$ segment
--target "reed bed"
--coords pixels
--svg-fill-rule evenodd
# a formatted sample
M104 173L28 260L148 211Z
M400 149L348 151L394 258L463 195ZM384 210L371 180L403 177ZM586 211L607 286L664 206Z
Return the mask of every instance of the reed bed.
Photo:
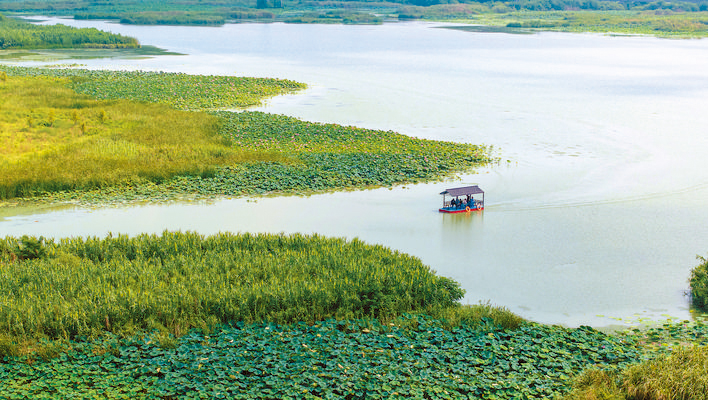
M657 400L673 399L680 400L704 400L708 398L708 347L696 345L687 347L682 346L675 348L672 352L632 366L618 372L598 369L591 369L585 372L576 379L573 390L563 399L572 400L580 399Z
M135 182L161 182L176 176L212 177L218 166L261 160L278 161L285 159L281 154L273 157L267 152L245 151L232 145L222 136L218 135L221 123L218 117L199 112L179 111L167 105L143 103L125 100L95 100L86 95L78 94L68 87L70 79L62 77L18 77L10 75L0 84L3 112L0 118L0 138L3 142L0 165L0 199L35 196L49 192L94 189Z
M38 25L14 18L8 18L0 13L0 49L33 49L56 48L137 48L141 46L135 38L109 33L93 28L74 28L62 24L52 25Z
M97 335L105 331L123 333L162 326L178 336L197 326L201 328L221 323L268 321L280 323L312 322L329 318L345 319L370 318L389 320L405 312L420 312L453 307L464 292L455 281L436 275L418 259L380 246L367 245L358 240L330 239L316 235L222 234L206 237L193 233L165 232L161 235L119 236L64 239L57 242L34 237L6 238L0 243L0 333L11 338L74 338Z
M4 71L8 75L22 77L65 77L70 79L69 87L78 93L88 95L91 99L106 100L122 99L148 103L165 104L177 109L188 110L197 110L246 107L260 104L266 98L305 89L305 84L284 79L202 75L190 75L182 73L172 73L145 71L119 71L72 69L63 68L55 69L0 66L0 71Z
M162 73L40 69L1 66L0 93L5 101L0 119L0 137L6 145L0 151L0 199L40 197L47 201L83 201L89 203L142 199L159 200L185 196L245 195L279 193L302 193L430 181L462 172L491 161L490 147L418 139L388 131L378 131L338 125L312 123L288 117L254 112L202 112L177 110L251 105L267 96L301 89L305 85L283 80L185 75Z

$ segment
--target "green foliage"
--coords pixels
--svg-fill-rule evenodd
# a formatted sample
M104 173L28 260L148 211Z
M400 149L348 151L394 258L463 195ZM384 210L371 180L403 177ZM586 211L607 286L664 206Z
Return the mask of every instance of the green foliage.
M71 343L73 350L54 359L29 365L21 359L11 359L0 365L0 397L11 398L41 394L47 398L63 398L69 393L88 393L92 390L107 398L118 398L122 395L145 397L182 398L201 396L209 398L279 399L290 398L432 398L436 399L479 398L489 399L548 398L565 388L573 371L592 365L611 367L625 365L639 355L633 345L589 328L570 329L529 324L512 331L489 325L476 326L462 325L453 330L444 329L439 321L423 316L405 315L401 318L410 320L406 327L366 319L321 321L314 324L297 323L289 326L268 323L220 325L210 332L193 331L176 340L173 347L161 347L155 336L134 336L122 340L108 334L96 340Z
M561 397L562 400L625 400L626 396L621 387L622 384L617 371L609 371L593 368L583 371L583 372L573 380L573 388L569 393Z
M133 38L101 31L94 28L74 28L59 24L48 26L37 25L0 15L0 49L33 49L56 48L134 48L139 47L138 41Z
M526 27L532 29L570 31L615 32L678 37L703 37L708 35L708 29L705 24L708 1L662 1L568 0L526 0L504 1L469 0L404 0L382 1L349 1L317 0L313 1L277 0L196 1L184 0L166 2L153 0L136 2L128 0L84 3L67 0L51 0L40 2L30 0L0 1L0 11L19 11L32 14L55 15L73 15L77 18L90 19L116 19L123 23L154 24L217 25L236 20L280 21L302 23L350 23L363 24L380 23L387 18L411 19L450 20L497 26ZM545 14L563 14L558 21L545 21ZM537 21L525 21L530 17Z
M314 11L299 13L294 13L283 17L283 22L290 23L331 23L354 24L379 24L383 23L383 19L379 16L366 12L360 12L348 10L341 10L331 11Z
M304 85L289 81L160 73L38 69L0 66L1 70L14 77L32 77L36 80L14 80L16 87L2 86L0 90L12 95L17 112L5 116L27 115L22 127L15 130L27 133L8 136L7 163L0 162L0 198L44 195L47 200L58 201L78 198L92 203L117 199L160 199L182 195L212 196L275 193L298 193L428 181L463 171L491 160L487 147L417 139L394 133L328 124L309 123L288 117L252 112L185 113L135 101L164 103L169 106L188 109L244 106L256 103L264 97L299 89ZM82 94L103 99L98 101L67 92L62 85L67 85ZM28 144L24 137L39 137Z
M40 236L39 238L23 235L18 242L16 248L16 256L21 260L40 259L46 257L46 250L44 244L44 237Z
M390 319L407 312L415 312L452 307L464 294L457 283L436 276L416 258L378 246L369 246L357 240L327 239L319 236L226 234L205 237L192 233L165 233L160 236L150 235L79 239L63 239L58 243L27 237L21 239L5 238L0 244L0 333L21 338L73 338L96 335L104 330L121 332L128 328L150 329L161 326L176 334L184 333L191 328L238 321L311 322L329 318L368 318Z
M704 309L708 308L708 259L698 256L697 257L702 263L692 269L690 279L691 295L693 304L697 307Z
M221 167L210 177L178 177L158 185L143 185L79 194L79 198L91 203L124 198L135 199L159 199L168 197L172 194L196 194L200 196L293 193L301 193L397 184L435 180L477 166L490 160L487 147L417 139L388 131L377 131L337 125L306 122L291 117L254 112L219 112L214 114L221 119L221 133L234 147L248 154L267 154L273 160L279 156L283 161L256 161ZM49 199L58 201L66 198L60 194Z
M218 120L210 115L175 110L162 105L132 103L125 101L96 101L65 88L66 80L42 78L22 79L12 77L0 90L8 106L0 118L3 128L0 132L4 145L0 150L3 155L0 165L0 199L35 195L52 191L100 188L124 182L145 180L158 181L168 179L176 175L208 175L220 164L248 159L248 155L227 147L217 135Z
M708 375L706 371L708 364L708 347L700 346L694 346L690 348L680 347L670 354L629 368L624 374L625 379L624 384L628 397L637 399L658 400L667 398L685 400L708 400Z
M431 312L435 319L442 321L449 330L461 325L477 325L490 321L493 325L512 330L517 329L525 323L524 319L513 313L504 307L493 306L488 302L474 305L462 305L451 307L447 307Z
M218 134L219 118L200 112L177 111L167 106L193 108L209 105L216 106L251 104L266 96L303 86L289 81L224 77L193 77L181 74L139 73L117 73L75 70L47 70L0 66L0 70L10 76L0 88L6 107L0 119L3 128L0 135L4 145L0 149L0 199L35 196L59 191L86 190L139 183L163 182L177 176L212 177L218 167L259 160L280 161L288 157L260 151L256 153L230 146L228 140ZM65 86L95 96L99 93L111 100L94 100L83 94L78 94ZM163 102L167 105L139 103L133 100Z
M546 30L572 32L605 32L635 34L643 34L666 37L703 37L708 36L708 13L704 12L679 13L652 11L599 11L577 10L564 10L562 11L507 11L500 13L484 13L464 18L474 23L494 27L505 27L530 31ZM468 30L474 30L472 25Z
M222 131L235 146L251 151L259 150L284 153L292 156L299 163L274 165L252 164L240 171L228 170L220 171L214 179L250 193L257 192L322 190L379 185L388 185L431 180L490 161L487 147L412 138L389 131L377 131L333 124L312 123L285 116L273 115L256 112L216 113L223 120Z
M118 71L67 69L44 69L1 66L0 69L14 76L41 76L64 77L71 79L70 87L78 93L88 95L98 100L121 99L144 102L166 104L178 109L193 110L246 107L260 104L264 98L292 92L306 88L305 84L283 79L237 77L230 76L190 75L179 73L149 72L141 71Z
M223 25L226 20L223 16L209 13L195 12L170 11L164 12L145 12L134 14L123 15L120 19L120 23L125 24L148 25L187 25L216 26Z
M636 365L629 365L616 369L608 369L601 366L595 366L584 371L573 380L572 389L562 398L569 400L594 399L657 399L675 398L680 399L705 399L706 376L705 369L708 364L708 326L701 317L694 322L685 321L679 322L670 322L644 329L635 329L617 334L618 338L630 343L637 343L642 356L636 358Z
M563 398L568 400L593 399L615 399L619 400L630 399L657 400L669 399L692 400L703 400L708 399L708 376L705 371L708 366L708 347L702 346L691 346L689 347L678 347L671 352L619 371L609 371L594 369L587 370L575 380L573 390Z

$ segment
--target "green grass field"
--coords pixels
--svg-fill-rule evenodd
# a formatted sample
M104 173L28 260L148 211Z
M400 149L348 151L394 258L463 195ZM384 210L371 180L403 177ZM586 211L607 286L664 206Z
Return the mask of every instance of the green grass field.
M220 122L218 118L204 113L181 111L165 105L122 100L95 100L87 95L79 94L67 87L71 80L61 77L24 77L8 76L2 71L3 77L0 81L1 106L3 111L0 115L0 138L3 142L0 166L0 199L35 196L47 192L94 189L132 181L144 181L161 182L177 175L202 177L213 175L217 166L261 159L279 160L283 157L268 158L267 154L244 151L230 146L218 133Z

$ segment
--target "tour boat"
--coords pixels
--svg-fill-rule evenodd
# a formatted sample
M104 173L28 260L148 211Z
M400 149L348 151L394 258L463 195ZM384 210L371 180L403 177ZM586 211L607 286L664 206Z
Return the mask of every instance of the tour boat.
M446 213L461 213L482 210L484 209L484 191L476 185L472 186L463 187L448 189L440 193L443 197L443 207L439 209L439 212ZM474 196L481 194L481 199L475 199ZM447 202L447 196L452 198Z

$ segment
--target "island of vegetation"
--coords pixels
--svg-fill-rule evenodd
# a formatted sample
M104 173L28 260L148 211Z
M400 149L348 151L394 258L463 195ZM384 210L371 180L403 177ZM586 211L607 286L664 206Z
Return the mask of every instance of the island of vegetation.
M7 0L0 3L0 11L29 15L73 16L78 19L108 19L127 24L216 25L244 21L307 23L381 24L385 21L420 19L432 21L445 21L469 24L470 28L485 31L528 32L549 30L572 32L593 32L654 35L664 37L708 37L708 1L702 0L673 1L615 0L530 0L496 1L474 0L394 0L381 1L279 0L259 0L205 1L180 0L167 2L154 0L136 2L131 0L85 2L64 0L49 0L41 2L30 0Z
M352 189L432 180L470 169L492 160L488 147L417 139L395 133L328 124L312 123L288 117L257 112L212 111L224 107L244 107L257 104L265 97L302 89L304 85L287 80L205 76L152 72L119 72L64 69L38 69L0 66L0 91L6 112L0 115L3 159L0 163L0 200L32 198L48 201L72 201L104 202L114 200L155 200L185 196L233 196L282 193L302 194L337 189Z
M60 24L43 26L4 16L0 14L0 49L41 49L74 48L136 48L140 47L138 39L110 33L93 28L85 28L79 29Z

